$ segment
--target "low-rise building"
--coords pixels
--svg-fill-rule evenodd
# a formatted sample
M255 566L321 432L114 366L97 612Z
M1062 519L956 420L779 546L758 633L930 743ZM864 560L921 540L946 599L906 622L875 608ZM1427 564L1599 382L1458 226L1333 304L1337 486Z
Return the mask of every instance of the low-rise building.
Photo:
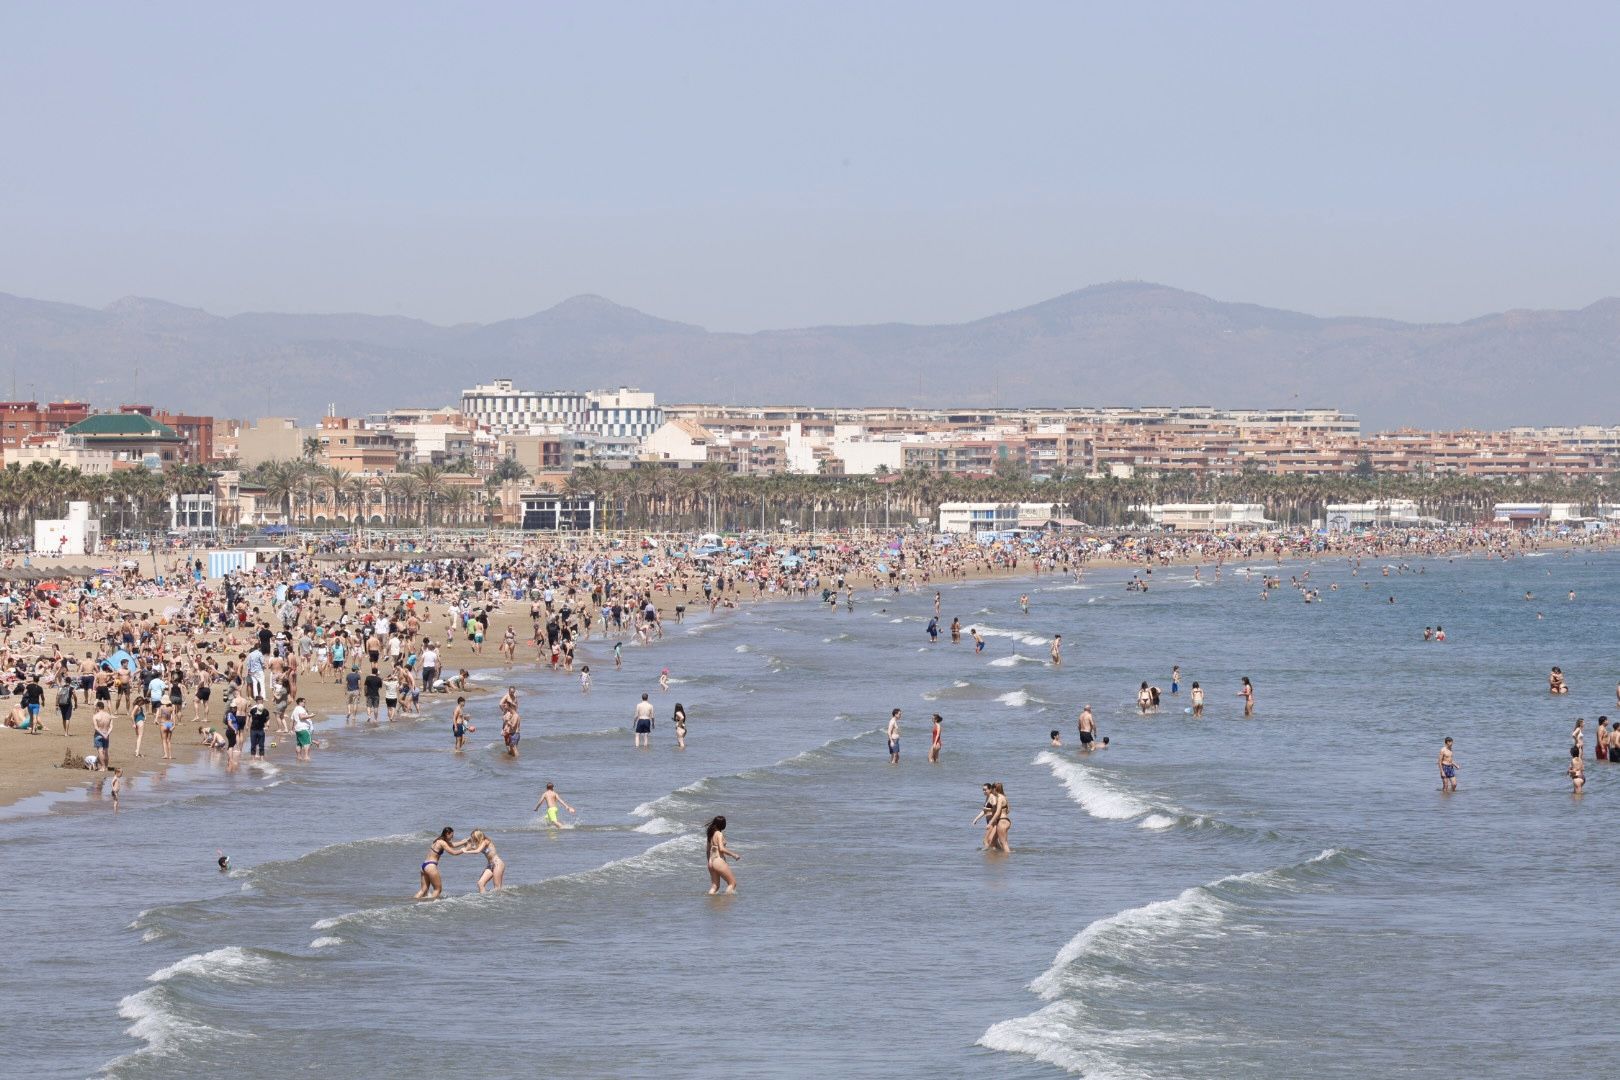
M1132 509L1146 514L1152 524L1168 529L1197 531L1226 530L1237 528L1261 528L1275 523L1265 517L1263 504L1251 503L1181 503L1177 504L1156 504Z

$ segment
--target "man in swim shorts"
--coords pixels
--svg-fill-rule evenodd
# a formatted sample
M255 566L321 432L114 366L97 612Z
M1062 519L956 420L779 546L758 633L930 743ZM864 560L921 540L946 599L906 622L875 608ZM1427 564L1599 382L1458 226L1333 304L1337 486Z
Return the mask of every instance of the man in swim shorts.
M1088 703L1083 708L1078 718L1078 731L1082 752L1089 752L1095 739L1096 730L1094 718Z
M894 708L887 726L887 741L890 763L897 765L899 761L899 750L900 728L899 722L901 714L901 708Z

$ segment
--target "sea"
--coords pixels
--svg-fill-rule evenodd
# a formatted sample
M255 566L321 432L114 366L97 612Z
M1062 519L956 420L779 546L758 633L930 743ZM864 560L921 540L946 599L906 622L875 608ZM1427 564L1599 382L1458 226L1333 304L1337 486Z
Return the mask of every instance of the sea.
M595 686L527 664L485 675L468 753L452 752L448 701L436 698L421 718L367 730L325 720L313 763L300 765L283 739L264 768L189 763L131 781L117 817L103 793L40 797L0 811L0 903L10 928L3 971L5 1076L79 1078L347 1076L1237 1078L1606 1076L1620 960L1614 941L1620 767L1589 760L1589 790L1576 799L1565 776L1572 725L1615 710L1620 557L1579 551L1525 557L1297 562L1270 569L1157 568L1147 592L1126 591L1127 571L942 585L942 619L981 629L987 649L926 638L934 590L858 593L853 608L773 601L670 624L661 644L626 648L622 671L600 637L582 648ZM504 892L477 895L480 856L444 859L447 900L413 901L428 842L443 825L488 831L508 865ZM701 826L723 813L740 886L737 896L709 897ZM1004 783L1012 811L1011 855L981 851L982 782ZM493 689L517 686L525 717L520 759L502 756ZM531 809L548 779L579 812L553 831ZM658 708L651 749L633 748L630 715L643 691ZM1090 703L1110 748L1079 754L1075 715ZM1444 736L1454 737L1461 790L1441 793L1435 760ZM900 765L889 765L883 730L892 707L903 709ZM1138 716L1134 694L1143 679L1164 691L1157 713ZM669 716L677 701L690 713L688 747L678 750ZM926 762L930 713L943 716L942 760ZM1237 693L1243 675L1255 684L1256 714L1244 719ZM1559 664L1573 693L1551 698L1545 676ZM1306 574L1321 600L1307 604L1288 578ZM1193 680L1208 692L1202 719L1187 708ZM1052 634L1063 634L1063 665L1046 662ZM1263 572L1284 580L1263 600Z

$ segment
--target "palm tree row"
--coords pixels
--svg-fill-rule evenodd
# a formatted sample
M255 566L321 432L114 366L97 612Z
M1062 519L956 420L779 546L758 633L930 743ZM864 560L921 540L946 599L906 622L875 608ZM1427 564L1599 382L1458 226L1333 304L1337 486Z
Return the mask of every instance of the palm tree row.
M466 525L492 522L502 505L501 490L529 476L527 468L507 458L476 488L451 477L471 475L466 461L448 469L424 464L395 474L367 477L307 461L268 461L242 473L242 483L262 488L266 499L278 506L286 522L307 524L353 522L426 525Z
M572 473L564 485L564 494L599 496L599 518L612 527L652 529L775 529L790 521L795 527L859 528L934 520L941 503L957 501L1036 504L1049 507L1053 513L1103 527L1139 523L1144 519L1134 508L1158 502L1262 503L1269 517L1285 525L1303 525L1324 517L1326 504L1411 499L1422 514L1446 521L1476 522L1489 517L1497 502L1571 502L1590 512L1617 496L1620 486L1589 478L1547 478L1530 481L1484 480L1465 476L1212 474L1182 471L1122 478L1055 475L1042 481L1009 476L965 477L919 470L877 476L779 475L735 476L712 464L693 470L587 468Z

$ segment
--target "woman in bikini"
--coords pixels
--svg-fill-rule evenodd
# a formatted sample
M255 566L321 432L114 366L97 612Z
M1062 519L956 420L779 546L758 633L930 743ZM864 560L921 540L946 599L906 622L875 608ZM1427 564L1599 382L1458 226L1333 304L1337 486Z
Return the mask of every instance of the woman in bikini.
M727 824L725 816L716 816L708 822L705 828L707 837L707 867L711 879L710 896L718 893L722 880L728 885L725 891L728 895L736 892L736 879L726 860L740 859L740 855L727 848L724 833Z
M439 868L439 859L445 855L458 855L465 854L467 849L465 844L457 844L454 840L454 829L446 826L432 843L425 859L421 864L420 873L421 885L414 899L437 899L443 896L443 883Z
M992 815L994 834L991 846L1006 853L1011 853L1008 835L1010 831L1010 806L1001 782L995 782L992 787L992 795L995 801L995 808Z
M985 800L984 804L972 823L977 824L982 819L985 823L983 842L981 850L988 850L991 846L994 838L996 802L994 797L992 784L987 782L982 785L982 792Z
M483 894L491 884L496 891L503 887L505 864L498 854L492 840L481 830L474 830L468 838L467 853L482 854L486 857L487 864L477 883L478 891Z

